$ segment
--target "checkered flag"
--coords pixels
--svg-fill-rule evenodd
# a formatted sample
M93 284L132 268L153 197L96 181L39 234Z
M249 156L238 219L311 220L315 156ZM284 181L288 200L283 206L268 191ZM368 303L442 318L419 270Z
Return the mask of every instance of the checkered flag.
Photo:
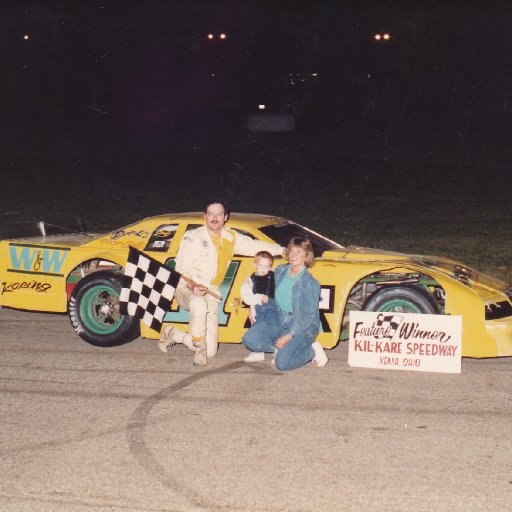
M166 267L156 260L130 246L128 259L125 269L120 296L120 310L121 314L133 316L141 319L146 325L159 332L161 328L164 315L170 308L176 287L179 281L181 274L170 268Z
M380 313L377 317L375 325L382 328L385 334L375 336L375 338L392 338L403 319L403 317L398 315L387 315Z

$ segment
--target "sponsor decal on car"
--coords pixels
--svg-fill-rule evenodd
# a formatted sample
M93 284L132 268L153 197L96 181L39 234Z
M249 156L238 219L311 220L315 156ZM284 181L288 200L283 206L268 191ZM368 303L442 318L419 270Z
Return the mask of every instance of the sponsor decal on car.
M166 225L161 225L156 228L150 238L145 248L146 251L167 252L178 228L178 224L164 224Z
M5 282L7 281L0 282L0 295L3 295L7 293L12 293L18 290L27 290L25 289L33 290L38 293L45 293L52 288L52 284L38 281L33 281L23 281Z
M9 249L11 268L7 269L8 272L28 273L45 275L62 276L60 272L64 262L70 250L69 248L48 248L43 246L39 246L20 244L10 244Z

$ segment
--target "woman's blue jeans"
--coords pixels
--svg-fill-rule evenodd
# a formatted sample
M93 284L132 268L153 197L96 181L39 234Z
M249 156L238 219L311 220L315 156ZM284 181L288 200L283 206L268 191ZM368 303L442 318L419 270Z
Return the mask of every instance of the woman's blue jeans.
M276 352L275 361L276 368L281 371L288 371L301 367L313 359L314 353L312 346L314 339L303 334L298 334L292 337L290 342L280 349L275 348L275 344L281 336L290 332L293 321L293 314L284 313L275 307L272 312L268 311L264 318L259 319L257 314L256 321L245 334L242 340L244 345L250 350L254 352L268 352L272 353Z

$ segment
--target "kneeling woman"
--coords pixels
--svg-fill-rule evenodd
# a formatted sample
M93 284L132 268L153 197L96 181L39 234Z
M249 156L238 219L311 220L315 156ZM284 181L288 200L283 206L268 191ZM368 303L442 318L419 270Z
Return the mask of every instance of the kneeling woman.
M265 352L275 353L275 367L282 371L288 371L302 366L312 360L315 365L324 367L328 359L322 346L315 339L319 331L320 322L319 315L320 283L307 270L313 265L314 257L312 244L307 238L292 237L285 251L285 256L288 260L289 264L279 265L275 270L275 298L276 306L272 312L265 316L261 321L257 319L243 337L243 343L252 352L244 361L249 362L263 361Z

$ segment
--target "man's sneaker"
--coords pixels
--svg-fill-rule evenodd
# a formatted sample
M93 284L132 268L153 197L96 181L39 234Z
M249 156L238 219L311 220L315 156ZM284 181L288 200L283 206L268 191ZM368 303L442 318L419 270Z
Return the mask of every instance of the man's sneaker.
M171 326L167 326L163 331L161 335L158 343L158 347L161 351L165 353L168 351L168 347L170 347L176 343L176 341L174 338L174 334L175 328Z
M175 344L182 344L188 347L190 350L195 351L196 347L194 346L192 338L190 334L174 327L168 325L163 331L158 344L159 349L163 352L167 352L168 347L170 347Z
M173 329L173 340L175 343L182 344L188 347L190 350L195 351L196 349L191 335L187 332L183 331L179 329Z
M194 355L193 364L197 366L206 366L208 361L207 360L207 346L204 338L194 343L195 351Z
M265 360L265 353L263 352L251 352L249 355L244 358L244 362L249 363L256 362L260 362Z
M189 348L190 350L195 352L196 350L196 348L193 342L192 336L188 333L187 334L186 332L181 341L177 341L177 343L181 343Z
M319 342L315 342L311 345L315 353L313 360L313 365L318 367L322 367L326 365L328 361L328 358L323 348Z

